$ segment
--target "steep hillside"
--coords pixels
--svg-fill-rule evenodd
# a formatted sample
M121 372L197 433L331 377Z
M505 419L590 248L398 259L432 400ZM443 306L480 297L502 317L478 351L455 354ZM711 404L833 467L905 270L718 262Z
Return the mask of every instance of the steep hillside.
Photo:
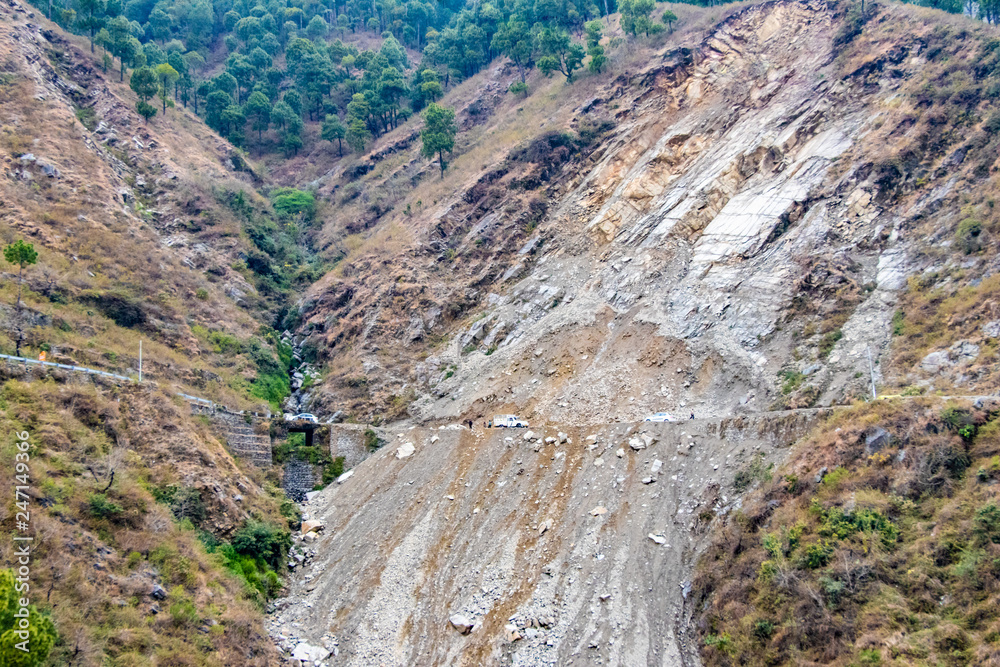
M18 2L0 7L4 19L0 28L0 138L5 177L0 184L0 239L5 245L20 237L33 243L39 253L38 265L27 270L22 351L32 356L45 349L57 360L120 372L137 369L139 338L145 338L145 377L234 405L251 406L282 398L264 391L249 395L259 370L284 376L272 344L247 340L283 306L283 294L267 270L250 270L257 256L266 267L272 261L250 241L257 226L270 235L278 229L271 205L254 190L256 177L239 154L186 111L173 108L157 126L146 125L134 112L133 94L57 28L41 28ZM17 292L16 267L3 264L0 348L12 354L18 335L14 304ZM236 354L243 343L251 346L242 354ZM272 243L280 246L282 239L276 233Z
M0 598L15 595L4 575L20 561L12 535L33 536L29 601L52 620L50 665L273 665L278 657L262 626L263 610L281 587L290 523L297 526L297 512L280 491L280 479L236 460L223 444L223 431L176 397L178 390L241 408L265 410L288 394L291 351L269 329L288 289L249 267L255 255L254 228L278 229L279 216L255 189L260 183L241 156L188 113L175 108L154 128L133 113L134 96L82 46L19 2L3 2L0 15L0 244L27 241L37 253L37 264L25 266L22 307L18 308L20 268L5 261L0 264L0 351L136 376L140 341L143 345L143 383L120 386L62 371L50 372L7 362L0 364L0 468L27 489L18 507L12 494L0 510L5 535L0 548ZM40 626L27 657L5 642L0 653L3 664L41 664L46 634ZM31 516L28 530L17 528L16 511Z
M416 153L415 130L404 124L370 158L319 183L336 205L316 243L341 262L303 299L301 331L326 359L329 379L311 398L325 409L347 408L360 418L390 417L482 417L509 409L560 420L632 419L655 409L706 414L837 403L869 392L869 348L878 383L925 390L992 386L993 349L975 328L940 327L902 354L890 374L883 370L893 329L924 327L916 309L970 287L987 310L997 286L972 279L995 269L995 218L989 193L996 140L988 111L995 91L991 29L910 8L879 6L863 19L846 5L801 2L764 4L735 10L717 25L666 37L665 47L617 55L606 75L589 75L573 85L538 80L526 100L497 96L516 74L499 66L456 89L446 101L459 107L459 150L443 180ZM944 362L924 361L934 351Z

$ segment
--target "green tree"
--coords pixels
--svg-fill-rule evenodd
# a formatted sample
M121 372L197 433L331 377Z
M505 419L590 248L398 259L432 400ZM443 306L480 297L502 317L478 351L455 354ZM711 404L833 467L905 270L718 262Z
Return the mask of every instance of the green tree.
M4 248L3 254L6 261L18 266L18 291L16 303L16 316L18 335L16 343L16 355L20 357L20 350L24 338L22 320L22 304L23 274L25 267L36 263L38 254L31 245L19 239Z
M620 23L623 30L628 34L635 36L641 33L647 35L664 30L663 26L655 23L651 20L650 15L655 7L655 0L620 0L619 9L621 16Z
M80 26L89 33L90 45L91 53L94 53L94 40L97 30L102 26L103 20L102 16L105 6L103 0L77 0L77 4L80 9L82 17L79 22Z
M607 59L605 55L605 51L600 42L602 38L602 24L600 20L594 20L586 23L584 27L586 36L587 54L591 57L587 68L593 73L599 73L605 64Z
M581 66L585 53L581 45L572 41L568 33L562 29L543 28L539 33L538 40L543 56L537 63L544 76L550 76L553 72L558 71L564 74L570 83L573 79L573 72Z
M156 66L155 71L158 83L158 94L161 100L163 112L165 114L169 94L170 90L179 78L179 74L169 63L162 63Z
M146 123L156 112L156 108L149 104L148 100L158 93L160 88L157 75L153 68L147 67L141 67L134 70L130 78L130 88L138 95L140 99L136 106L137 112L144 117Z
M454 109L441 106L436 103L431 103L423 114L425 125L421 133L422 146L421 153L424 157L432 159L437 156L441 172L442 179L446 166L443 156L445 152L451 153L454 147L454 142L457 129L455 123L455 113Z
M27 618L15 616L21 610L20 599L26 596L19 588L13 569L0 569L0 664L9 667L38 667L44 664L57 638L56 628L50 618L42 613L33 605L27 606ZM22 629L22 620L27 627Z
M307 36L316 42L326 36L329 30L329 26L321 16L317 15L312 17L306 27L305 31Z
M517 66L522 83L526 81L526 73L532 64L532 59L535 49L534 37L526 22L517 16L511 16L506 23L502 24L494 35L491 42L491 48L504 54Z
M247 118L252 122L252 128L258 132L258 151L262 140L262 133L268 129L270 121L271 109L271 104L265 95L259 91L255 91L250 96L245 106L244 111Z
M357 153L363 152L367 143L371 139L371 135L365 123L361 119L353 118L348 124L346 134L346 140L350 147Z
M327 115L322 126L322 139L332 142L336 140L338 144L338 154L342 157L342 141L346 135L346 129L337 115Z
M673 24L677 22L678 18L675 13L670 10L667 10L663 13L661 21L667 26L671 34L673 30Z

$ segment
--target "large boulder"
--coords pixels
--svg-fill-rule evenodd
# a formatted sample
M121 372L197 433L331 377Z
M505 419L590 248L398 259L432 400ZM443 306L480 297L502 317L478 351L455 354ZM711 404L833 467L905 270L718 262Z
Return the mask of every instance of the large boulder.
M868 430L865 436L865 452L869 456L879 451L890 444L890 433L883 428L877 426Z
M311 520L303 521L301 525L301 534L304 535L311 532L324 530L325 526L323 522L318 520Z
M451 625L462 634L468 634L472 629L474 624L470 618L463 614L453 614L449 620Z
M308 644L303 642L297 645L292 653L292 658L308 664L312 664L320 662L324 660L330 655L330 651L322 647Z

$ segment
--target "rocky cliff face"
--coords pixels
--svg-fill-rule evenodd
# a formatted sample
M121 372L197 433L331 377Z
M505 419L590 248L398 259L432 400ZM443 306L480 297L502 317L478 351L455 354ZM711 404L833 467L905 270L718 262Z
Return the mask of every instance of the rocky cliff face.
M382 255L351 254L336 273L321 281L303 303L305 331L323 351L335 372L311 400L370 414L406 415L392 407L413 400L408 413L419 420L460 416L481 419L507 411L577 423L636 418L657 409L702 415L835 403L868 392L870 371L883 383L880 362L888 350L893 315L907 276L944 263L924 253L929 213L949 231L959 218L958 182L976 182L972 161L949 151L959 140L953 136L913 160L911 144L928 139L913 93L927 78L932 29L914 18L883 12L870 19L861 37L842 7L822 2L776 2L739 9L689 45L655 54L640 70L622 73L560 116L566 134L544 133L492 164L488 157L474 178L465 173L462 188L429 211L397 216L406 198L382 216ZM930 376L910 367L906 383ZM412 198L441 194L421 187Z

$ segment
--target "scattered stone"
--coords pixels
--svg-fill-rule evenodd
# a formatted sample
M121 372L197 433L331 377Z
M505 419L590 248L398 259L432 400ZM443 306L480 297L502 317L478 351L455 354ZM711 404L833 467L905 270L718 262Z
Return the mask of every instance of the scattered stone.
M534 432L529 430L523 436L523 440L527 442L532 440L536 437Z
M544 534L551 526L551 520L547 519L541 523L538 527L538 531L539 535Z
M655 479L652 477L646 477L641 480L643 484L647 485L651 484L655 482Z
M634 437L629 439L628 443L631 448L636 451L639 451L646 448L648 445L642 440L638 438Z
M315 543L318 539L318 534L313 531L305 534L303 538L306 542L311 543Z
M815 483L820 484L828 472L828 468L824 465L818 472L814 479Z
M594 460L593 464L595 467L599 467L603 466L604 462L602 457L598 457Z
M448 495L446 495L445 498L452 501L454 500L454 496L450 494Z
M515 642L523 638L518 629L516 625L511 624L507 624L505 627L507 642Z
M994 320L983 325L982 330L985 337L992 338L1000 338L1000 320Z
M648 538L654 542L659 545L664 545L666 542L666 537L661 533L648 533Z
M330 655L330 651L323 647L311 645L303 642L296 646L292 653L292 658L298 660L308 663L315 663L323 661Z
M306 502L310 501L318 495L320 494L320 491L310 491L305 494Z
M597 516L602 515L607 513L607 509L602 506L598 506L591 510L590 514L593 516Z
M412 442L407 442L400 446L397 450L396 455L395 455L397 459L402 459L407 458L413 455L415 451L415 448Z
M660 459L655 459L652 465L650 470L651 474L656 475L661 470L663 463Z
M336 483L341 484L351 477L354 473L353 469L346 472L337 478Z
M156 600L165 600L168 594L166 590L159 584L155 584L149 596Z
M625 450L623 448L619 448L616 452L616 456L619 458L623 458L625 454Z
M474 624L468 617L462 614L453 614L449 620L451 625L463 635L468 634L472 629Z
M430 443L432 444L438 442L440 439L438 435L433 435L430 439Z
M568 438L568 434L561 432L560 431L557 435L559 443L563 444L567 442Z

